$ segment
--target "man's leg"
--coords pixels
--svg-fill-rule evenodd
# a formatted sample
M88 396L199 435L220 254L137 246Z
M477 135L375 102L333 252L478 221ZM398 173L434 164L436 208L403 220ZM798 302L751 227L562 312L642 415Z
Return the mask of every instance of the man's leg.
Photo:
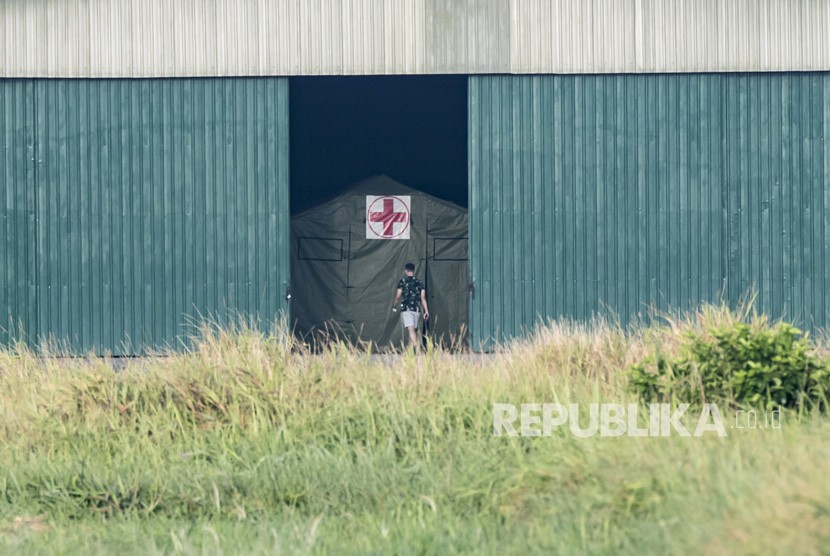
M421 345L418 341L418 334L415 330L415 326L410 326L406 328L409 332L409 343L414 346L416 352L421 352Z
M411 346L419 353L420 351L420 343L418 340L417 331L418 321L419 321L417 312L407 311L402 314L404 326L408 332Z

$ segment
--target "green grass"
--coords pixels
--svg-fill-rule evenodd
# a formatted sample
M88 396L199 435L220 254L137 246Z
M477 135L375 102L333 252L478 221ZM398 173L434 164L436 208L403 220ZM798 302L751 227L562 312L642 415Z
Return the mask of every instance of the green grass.
M574 438L565 427L544 438L493 437L492 403L537 402L636 402L625 386L624 368L648 354L656 342L671 353L682 330L741 317L719 308L705 308L681 321L624 331L606 323L550 325L531 338L505 347L491 358L472 360L431 351L420 358L408 353L394 367L341 345L315 356L298 351L289 337L260 334L245 326L225 331L207 328L190 353L139 361L118 374L99 361L68 364L16 348L0 353L0 551L8 553L387 553L410 554L481 553L761 553L822 554L830 544L830 420L820 415L785 415L781 430L731 430L725 439L710 434L701 438Z

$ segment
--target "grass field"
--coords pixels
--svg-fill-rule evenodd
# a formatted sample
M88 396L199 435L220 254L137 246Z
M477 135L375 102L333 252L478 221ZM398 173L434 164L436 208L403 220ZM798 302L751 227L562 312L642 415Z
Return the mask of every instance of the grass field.
M727 416L728 437L575 437L563 426L549 438L493 436L493 404L532 402L637 402L627 390L623 370L658 345L670 353L683 329L738 318L718 308L706 308L680 321L624 331L607 323L550 325L528 340L505 346L491 358L471 359L433 351L422 356L404 355L393 365L340 345L314 356L298 352L286 336L260 334L244 327L229 331L208 330L188 354L136 361L118 374L102 361L73 364L41 358L21 347L0 354L0 553L381 553L414 554L477 553L721 554L748 553L826 554L830 548L830 419L814 414L785 414L780 429L733 429Z

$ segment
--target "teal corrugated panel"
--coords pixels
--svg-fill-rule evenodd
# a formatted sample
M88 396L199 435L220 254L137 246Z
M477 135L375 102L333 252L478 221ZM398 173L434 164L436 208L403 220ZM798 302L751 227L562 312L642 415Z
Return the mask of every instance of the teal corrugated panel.
M188 326L204 318L221 319L242 314L270 322L287 307L283 295L289 279L288 244L288 88L286 79L89 80L35 80L37 166L33 189L37 195L37 286L38 330L41 339L54 339L77 351L111 351L116 354L140 353L147 348L173 346L192 329Z
M36 249L34 232L36 223L34 191L32 187L35 171L34 136L34 99L32 82L21 80L0 80L0 185L0 201L2 205L0 227L2 234L0 241L0 346L14 339L26 339L37 327L36 306L34 302Z
M723 298L735 304L751 291L757 292L757 307L774 316L786 316L808 326L828 326L830 182L830 74L723 74L554 76L478 76L469 78L469 165L472 274L476 292L470 307L474 345L522 334L543 318L587 319L596 314L614 314L626 323L653 308L672 311Z
M829 256L826 234L828 223L829 152L830 100L830 73L729 76L725 81L725 103L729 110L724 143L728 169L729 233L729 290L732 298L751 288L758 292L758 308L774 315L782 315L808 326L828 326L827 284Z

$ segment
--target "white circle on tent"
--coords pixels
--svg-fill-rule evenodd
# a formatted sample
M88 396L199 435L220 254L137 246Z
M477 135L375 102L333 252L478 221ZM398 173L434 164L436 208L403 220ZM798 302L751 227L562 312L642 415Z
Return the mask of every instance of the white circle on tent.
M408 239L410 223L410 196L378 196L369 200L366 216L367 230L372 236L367 233L367 237L373 237L381 239Z

